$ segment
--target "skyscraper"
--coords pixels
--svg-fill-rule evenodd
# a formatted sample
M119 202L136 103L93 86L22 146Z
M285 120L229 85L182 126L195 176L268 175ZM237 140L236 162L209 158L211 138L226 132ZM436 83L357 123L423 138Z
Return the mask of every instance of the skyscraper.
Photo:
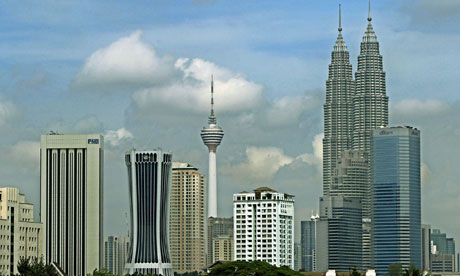
M103 257L104 263L103 268L108 272L112 273L114 275L123 275L123 272L120 273L119 268L119 242L118 237L114 236L108 236L104 237L104 259Z
M315 257L316 233L316 224L318 220L319 216L312 216L310 221L301 221L301 268L308 272L316 271Z
M208 147L209 153L209 159L208 182L208 217L217 217L217 183L216 160L216 154L217 148L220 144L223 138L224 134L222 128L217 125L217 121L216 117L214 113L213 84L213 78L211 81L211 110L210 115L208 118L209 127L204 127L201 131L201 136L204 144Z
M233 195L233 209L235 230L234 234L235 256L235 261L264 261L277 266L287 266L294 269L294 197L291 195L277 192L267 187L262 187L248 193L244 191Z
M373 201L373 231L374 263L378 275L386 274L389 265L397 263L407 267L411 264L415 264L417 268L421 268L421 258L422 254L421 237L421 197L420 174L420 131L411 127L389 127L372 130L372 142L371 161Z
M421 269L425 271L430 271L431 263L431 227L430 225L422 224L422 233L421 231L422 237L422 244L421 242L422 250L422 261L421 259L422 264Z
M356 87L353 102L353 149L368 152L370 151L371 135L371 130L388 125L388 97L386 94L386 82L385 73L383 70L383 59L379 51L379 43L371 23L370 4L369 6L368 25L362 40L360 48L360 53L358 57L358 67L355 75Z
M339 8L339 21L338 36L331 55L331 63L329 66L329 74L326 83L326 101L324 105L324 128L323 151L323 191L324 195L329 195L331 176L342 151L350 149L352 145L353 99L355 84L353 80L352 70L352 66L349 60L349 53L342 35L340 6Z
M355 198L348 198L341 196L325 196L320 199L320 216L317 222L316 233L316 265L317 271L322 272L332 269L341 272L347 272L351 268L362 269L362 200Z
M20 193L17 188L8 187L6 188L0 188L0 275L19 275L17 265L21 258L40 258L42 255L42 223L34 221L34 205L25 201L25 195Z
M134 149L124 155L128 171L130 205L131 231L131 249L125 269L126 273L132 274L136 272L143 274L157 274L169 276L173 275L171 260L169 250L169 200L171 181L171 175L172 155L159 149L152 151L137 151Z
M174 162L172 169L171 196L170 197L170 242L171 256L174 272L181 274L188 272L200 271L206 267L206 241L205 237L206 223L206 185L205 176L198 171L198 169L186 163L180 163Z
M207 235L208 257L207 266L211 265L218 261L230 261L234 260L234 253L229 251L216 253L214 251L215 248L214 245L216 240L222 240L230 238L233 241L233 221L233 217L229 218L217 218L209 217L207 223ZM227 250L231 249L233 252L233 243L232 241L231 247L227 247L219 246L219 250ZM230 257L230 259L227 258Z
M102 267L103 241L103 137L99 135L65 135L53 134L41 136L40 164L41 170L41 220L43 224L43 242L42 253L47 263L56 262L66 274L70 276L84 275Z

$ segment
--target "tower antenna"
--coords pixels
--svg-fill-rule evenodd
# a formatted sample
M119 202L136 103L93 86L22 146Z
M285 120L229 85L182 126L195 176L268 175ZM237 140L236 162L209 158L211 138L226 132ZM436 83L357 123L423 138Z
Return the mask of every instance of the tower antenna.
M372 21L371 14L371 0L369 0L369 4L368 15L368 20L369 22Z
M341 22L341 4L339 4L339 26L338 31L341 32L342 31Z

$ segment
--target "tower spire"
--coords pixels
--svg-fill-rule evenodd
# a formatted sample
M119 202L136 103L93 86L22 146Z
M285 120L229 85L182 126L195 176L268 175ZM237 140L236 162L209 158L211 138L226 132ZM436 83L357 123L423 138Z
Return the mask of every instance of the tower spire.
M368 18L367 20L370 22L372 21L371 14L371 0L369 0L368 16Z
M213 75L211 75L211 109L210 116L208 118L208 123L211 124L216 124L216 117L214 113L214 101L213 96L214 92L213 87Z
M338 31L341 32L342 31L341 22L341 4L339 4L339 26Z

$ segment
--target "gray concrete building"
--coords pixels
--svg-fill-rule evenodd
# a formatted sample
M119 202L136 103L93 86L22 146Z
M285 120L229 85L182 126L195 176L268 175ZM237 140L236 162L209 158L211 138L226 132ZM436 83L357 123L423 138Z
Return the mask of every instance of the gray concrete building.
M422 264L421 269L425 271L430 271L431 265L431 226L426 224L422 224L422 229L421 233L422 237L422 244L421 242L422 248Z

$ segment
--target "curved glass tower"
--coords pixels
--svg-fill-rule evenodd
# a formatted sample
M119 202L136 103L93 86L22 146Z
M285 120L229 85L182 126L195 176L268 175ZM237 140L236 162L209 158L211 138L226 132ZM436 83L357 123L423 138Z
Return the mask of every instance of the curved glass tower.
M131 246L130 251L125 269L125 273L155 274L173 276L171 260L169 250L169 198L171 182L171 175L172 155L161 150L149 151L137 151L133 149L124 156L128 171L130 204L131 224Z
M211 110L210 115L208 118L209 127L204 127L201 131L201 137L204 144L208 147L209 153L208 187L208 217L217 217L217 186L216 163L216 154L217 148L220 144L223 138L224 134L222 128L217 125L217 121L216 117L214 113L213 86L213 78L211 84Z

